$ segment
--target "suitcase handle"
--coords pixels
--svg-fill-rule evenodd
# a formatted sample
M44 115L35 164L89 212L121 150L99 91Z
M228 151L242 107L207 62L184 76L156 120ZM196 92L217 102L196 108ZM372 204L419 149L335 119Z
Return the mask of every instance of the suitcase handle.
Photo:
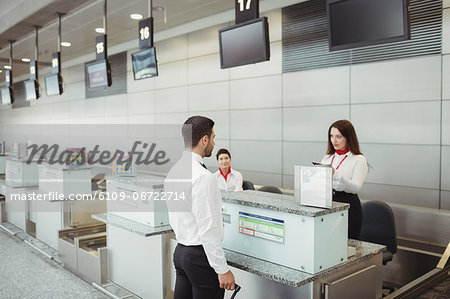
M231 297L230 298L230 299L234 299L236 295L241 289L241 287L237 284L235 282L235 288L233 293Z

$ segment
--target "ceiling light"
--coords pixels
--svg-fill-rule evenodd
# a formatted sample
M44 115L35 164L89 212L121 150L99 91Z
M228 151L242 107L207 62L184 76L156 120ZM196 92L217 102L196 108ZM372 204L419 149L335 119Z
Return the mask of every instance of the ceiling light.
M95 31L98 33L105 33L105 32L104 28L98 27L99 28L95 28Z
M22 58L21 61L25 62L29 62L32 61L28 58Z
M5 65L4 68L10 70L11 70L11 66L7 65Z
M130 18L134 20L140 20L144 17L140 14L130 14Z
M61 46L66 47L70 47L71 45L71 43L69 42L61 42Z
M0 73L2 73L3 72L0 68Z

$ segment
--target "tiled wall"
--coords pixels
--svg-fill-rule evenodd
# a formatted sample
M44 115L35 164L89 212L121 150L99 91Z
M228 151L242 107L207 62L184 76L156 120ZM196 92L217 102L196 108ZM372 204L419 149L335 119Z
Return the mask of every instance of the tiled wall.
M363 151L372 167L361 193L362 199L377 199L426 207L450 209L450 54L450 44L445 36L450 35L450 9L444 9L443 55L430 56L282 74L281 23L281 10L269 12L271 48L271 61L222 71L219 62L217 31L222 25L156 43L159 63L159 77L140 81L133 81L130 62L128 60L128 94L84 100L84 64L62 69L67 91L61 96L41 99L28 108L12 110L8 107L0 107L0 122L55 123L181 123L190 115L203 114L216 120L216 148L225 147L231 150L234 167L243 173L244 177L260 185L275 185L293 189L293 166L297 164L309 165L312 161L320 160L325 153L328 126L336 119L349 118L355 125ZM207 158L208 167L215 171L216 164L215 157ZM132 52L137 49L122 49Z

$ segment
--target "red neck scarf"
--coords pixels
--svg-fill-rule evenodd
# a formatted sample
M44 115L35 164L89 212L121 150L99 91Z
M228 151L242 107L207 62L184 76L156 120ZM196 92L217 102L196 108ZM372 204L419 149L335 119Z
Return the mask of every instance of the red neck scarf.
M344 149L346 150L335 150L335 151L338 155L342 155L347 153L349 152L349 148L348 146Z
M231 172L231 167L229 167L228 172L225 174L223 173L221 168L219 168L220 174L224 177L225 181L227 181L227 177Z

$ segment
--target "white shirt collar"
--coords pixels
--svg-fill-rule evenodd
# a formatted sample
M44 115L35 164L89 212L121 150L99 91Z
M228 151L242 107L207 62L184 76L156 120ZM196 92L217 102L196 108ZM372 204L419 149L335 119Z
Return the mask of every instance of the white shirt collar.
M184 151L183 155L189 155L193 158L191 159L197 161L201 164L204 164L204 162L203 158L199 155L193 152L189 151Z

